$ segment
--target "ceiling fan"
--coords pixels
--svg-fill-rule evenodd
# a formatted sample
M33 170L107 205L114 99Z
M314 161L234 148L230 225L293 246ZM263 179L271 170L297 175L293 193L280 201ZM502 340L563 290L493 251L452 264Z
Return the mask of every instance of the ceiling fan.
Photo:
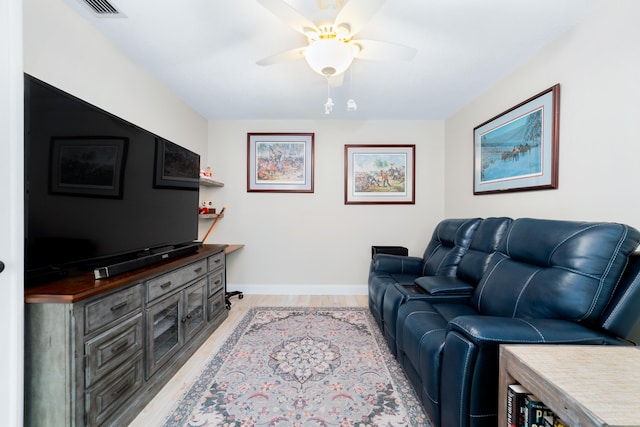
M256 0L263 6L292 27L297 31L307 37L308 45L285 51L259 60L256 64L266 66L303 58L314 71L328 78L342 75L349 67L354 59L375 60L402 60L407 61L412 59L416 53L416 49L406 46L389 42L370 40L362 40L354 38L365 26L386 0L347 0L346 4L340 9L334 22L316 25L283 0ZM345 2L340 0L334 1L318 0L319 5L326 7L328 2L339 6Z

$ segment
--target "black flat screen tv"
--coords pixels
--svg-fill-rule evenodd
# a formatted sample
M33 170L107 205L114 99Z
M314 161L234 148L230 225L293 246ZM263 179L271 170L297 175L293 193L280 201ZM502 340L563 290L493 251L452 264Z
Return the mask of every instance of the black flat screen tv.
M79 274L109 265L144 259L155 254L178 253L197 248L200 158L197 154L117 117L35 78L25 74L25 272L27 286L71 274Z

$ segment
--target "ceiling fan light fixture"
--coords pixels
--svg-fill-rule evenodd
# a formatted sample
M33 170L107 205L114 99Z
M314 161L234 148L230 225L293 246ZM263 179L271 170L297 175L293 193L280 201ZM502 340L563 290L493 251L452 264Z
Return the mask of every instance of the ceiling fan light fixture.
M319 39L310 44L305 50L305 58L310 67L319 74L329 77L341 74L351 65L355 55L354 49L350 43L339 40L335 38Z
M349 25L350 24L342 23L335 27L336 36L339 38L346 39L348 38L351 32L351 29Z

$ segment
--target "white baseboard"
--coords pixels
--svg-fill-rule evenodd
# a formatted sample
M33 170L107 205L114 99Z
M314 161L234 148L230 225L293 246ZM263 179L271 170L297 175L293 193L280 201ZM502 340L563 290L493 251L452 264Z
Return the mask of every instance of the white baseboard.
M368 289L367 284L359 285L341 285L337 284L325 285L320 284L288 285L252 284L227 284L227 292L240 291L244 294L259 295L367 295Z

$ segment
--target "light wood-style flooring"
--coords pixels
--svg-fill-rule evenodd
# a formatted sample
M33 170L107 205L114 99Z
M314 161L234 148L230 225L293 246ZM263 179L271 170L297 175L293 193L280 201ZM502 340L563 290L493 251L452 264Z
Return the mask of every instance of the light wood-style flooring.
M368 300L366 295L349 296L337 295L315 295L311 296L293 295L277 295L273 296L255 295L244 295L244 299L240 299L236 296L231 298L232 305L229 316L189 360L142 411L129 427L148 427L161 426L174 407L198 376L206 363L225 341L250 308L258 306L297 306L320 307L368 307Z

